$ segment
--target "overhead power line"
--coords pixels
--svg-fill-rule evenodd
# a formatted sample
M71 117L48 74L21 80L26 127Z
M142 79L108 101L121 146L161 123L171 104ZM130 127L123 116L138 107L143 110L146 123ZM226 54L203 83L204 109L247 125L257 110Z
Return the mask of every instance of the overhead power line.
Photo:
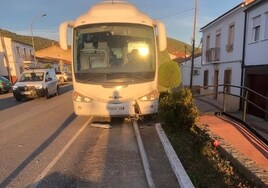
M185 10L181 11L178 11L173 13L169 13L165 15L161 16L157 16L156 19L163 19L177 15L183 13L194 10L196 8L192 8L190 9Z

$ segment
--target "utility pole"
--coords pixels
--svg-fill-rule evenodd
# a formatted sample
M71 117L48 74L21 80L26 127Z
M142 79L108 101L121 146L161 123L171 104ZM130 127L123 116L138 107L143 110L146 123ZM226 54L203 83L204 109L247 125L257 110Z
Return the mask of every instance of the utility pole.
M190 82L190 89L192 89L193 76L194 60L195 44L196 29L196 25L197 9L197 4L198 2L197 1L199 0L195 0L194 16L194 23L193 30L192 45L192 56L191 67Z
M4 57L5 59L7 71L8 76L11 83L13 84L13 80L10 72L10 64L8 56L6 47L5 42L4 36L3 38L0 34L1 44L2 48Z

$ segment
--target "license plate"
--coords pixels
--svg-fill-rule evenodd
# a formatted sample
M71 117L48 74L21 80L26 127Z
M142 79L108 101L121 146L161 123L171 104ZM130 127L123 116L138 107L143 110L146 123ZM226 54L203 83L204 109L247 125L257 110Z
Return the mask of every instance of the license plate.
M29 91L24 91L26 92L21 92L21 94L26 95L30 95L32 93Z
M120 111L125 109L125 107L121 106L115 106L111 107L108 107L108 110L115 111Z

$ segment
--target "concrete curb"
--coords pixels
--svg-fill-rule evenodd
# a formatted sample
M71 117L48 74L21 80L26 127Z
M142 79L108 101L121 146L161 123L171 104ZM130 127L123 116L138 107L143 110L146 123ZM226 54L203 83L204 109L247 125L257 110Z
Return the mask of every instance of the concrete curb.
M157 123L155 127L156 127L157 132L165 151L171 165L179 183L182 188L194 188L194 186L188 175L178 157L172 146L169 141L160 123Z

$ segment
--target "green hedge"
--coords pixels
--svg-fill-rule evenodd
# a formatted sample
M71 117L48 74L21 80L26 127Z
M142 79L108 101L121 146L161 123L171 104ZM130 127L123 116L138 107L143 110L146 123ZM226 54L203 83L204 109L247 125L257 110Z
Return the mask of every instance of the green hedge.
M188 89L182 89L178 92L170 93L164 92L166 93L161 93L160 98L158 114L160 119L164 124L168 125L171 129L176 130L190 130L194 125L198 117L198 111L196 106L195 106L193 97L191 91Z

